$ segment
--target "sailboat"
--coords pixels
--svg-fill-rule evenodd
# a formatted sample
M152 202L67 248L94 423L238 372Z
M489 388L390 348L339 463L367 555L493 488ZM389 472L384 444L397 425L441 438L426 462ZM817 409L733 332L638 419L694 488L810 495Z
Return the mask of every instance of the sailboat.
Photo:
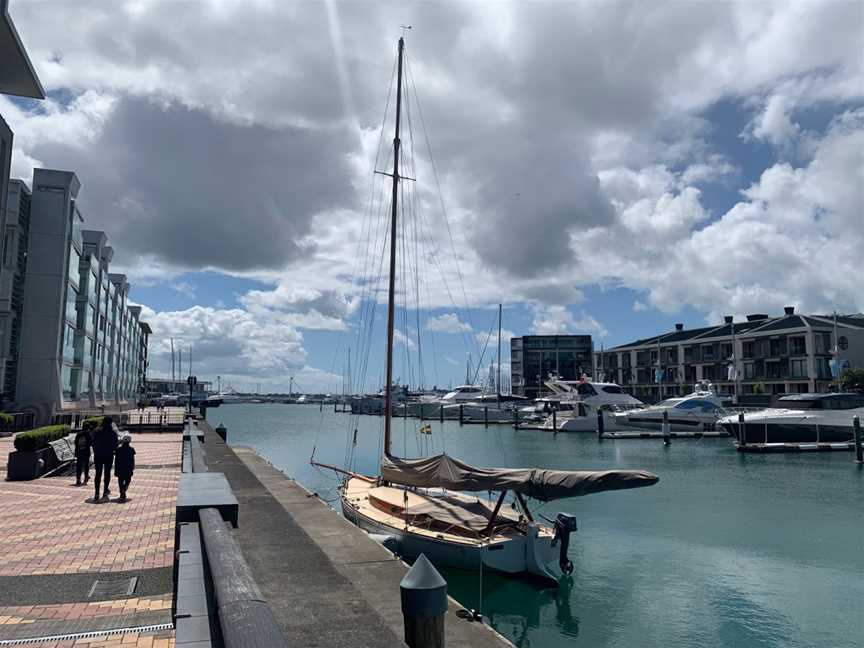
M641 470L571 471L524 468L513 469L477 468L445 454L422 458L399 458L392 454L392 422L397 231L397 204L400 180L400 120L401 114L404 38L398 40L397 82L393 162L391 199L384 418L383 453L378 476L365 475L316 461L313 453L312 464L337 471L344 476L339 493L344 516L359 527L383 539L385 544L405 559L412 560L423 554L435 564L468 569L491 569L506 573L531 575L556 583L557 579L547 566L559 552L559 564L564 571L573 571L566 554L570 531L575 530L575 518L560 513L553 527L537 523L525 498L533 498L544 502L605 491L654 485L659 477ZM508 493L513 493L518 511L503 506ZM471 494L497 492L497 499L493 501Z

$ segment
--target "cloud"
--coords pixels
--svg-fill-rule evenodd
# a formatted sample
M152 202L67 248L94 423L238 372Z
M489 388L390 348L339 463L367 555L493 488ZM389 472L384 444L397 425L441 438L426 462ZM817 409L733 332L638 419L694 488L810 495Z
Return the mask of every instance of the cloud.
M538 335L555 335L590 334L605 338L608 334L607 330L597 319L583 311L578 318L574 317L573 313L565 307L556 305L550 306L536 304L532 306L533 318L531 325L532 333Z
M643 302L639 300L634 300L632 307L633 312L643 312L648 310L649 306Z
M445 333L455 333L468 332L472 331L472 327L468 324L459 320L458 315L454 313L448 313L427 319L425 329L431 331Z
M185 281L181 281L170 285L170 288L176 292L190 299L195 299L196 291L195 286Z
M399 345L406 347L411 350L415 350L417 346L416 342L412 338L408 336L398 329L394 329L394 344Z

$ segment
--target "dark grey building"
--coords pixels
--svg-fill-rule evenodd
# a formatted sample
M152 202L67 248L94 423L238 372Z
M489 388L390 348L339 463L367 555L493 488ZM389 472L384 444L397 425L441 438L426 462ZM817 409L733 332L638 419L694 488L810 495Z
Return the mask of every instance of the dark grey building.
M578 380L582 374L591 375L593 363L593 343L590 335L532 335L511 338L511 383L513 393L530 398L537 398L543 390L542 384L552 373L565 380Z

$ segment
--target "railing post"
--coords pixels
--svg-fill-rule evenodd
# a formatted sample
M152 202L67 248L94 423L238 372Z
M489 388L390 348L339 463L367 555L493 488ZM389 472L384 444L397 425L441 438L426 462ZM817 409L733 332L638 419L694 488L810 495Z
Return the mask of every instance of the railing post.
M862 439L862 432L859 418L857 415L853 417L853 432L856 456L856 461L860 464L864 463L864 448L862 448L862 444L864 444L864 439Z
M404 640L409 648L444 648L444 619L447 608L447 583L422 553L400 583L401 602L404 624Z

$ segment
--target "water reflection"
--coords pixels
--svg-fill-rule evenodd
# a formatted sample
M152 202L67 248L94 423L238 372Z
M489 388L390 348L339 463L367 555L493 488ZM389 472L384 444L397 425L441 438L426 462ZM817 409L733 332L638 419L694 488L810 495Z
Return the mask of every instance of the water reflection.
M532 637L530 630L556 625L561 635L572 638L579 637L579 619L574 615L571 603L574 581L572 576L561 576L557 588L542 587L520 579L491 572L484 572L482 582L482 613L486 622L520 648L530 648ZM441 569L442 573L447 581L449 594L466 606L479 605L481 585L479 573L453 569Z

